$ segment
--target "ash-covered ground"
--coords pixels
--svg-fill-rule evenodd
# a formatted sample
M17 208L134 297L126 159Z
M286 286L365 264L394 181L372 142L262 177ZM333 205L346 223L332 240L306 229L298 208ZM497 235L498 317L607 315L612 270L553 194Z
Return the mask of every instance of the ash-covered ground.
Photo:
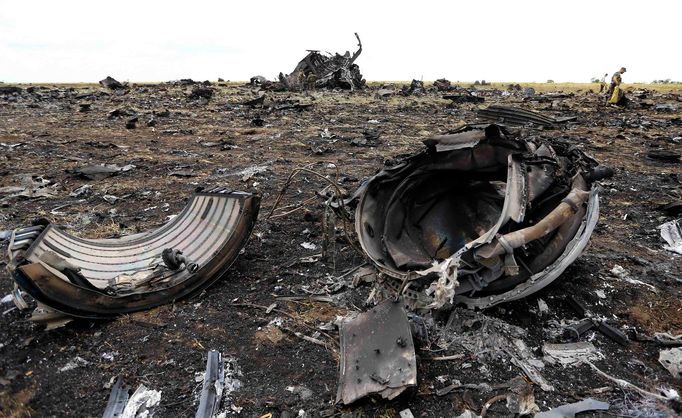
M193 298L108 321L76 321L48 333L27 320L29 315L4 302L0 309L0 417L96 417L104 411L113 378L120 375L134 386L141 384L163 392L156 417L194 416L208 349L219 350L238 367L241 386L225 396L223 407L229 416L344 416L393 417L408 407L416 417L454 417L467 408L479 412L484 402L504 390L456 390L439 397L437 391L453 382L501 384L523 373L517 366L454 346L434 353L434 334L418 344L418 388L394 401L366 400L348 407L335 406L339 359L334 342L339 335L333 321L351 312L365 310L371 284L354 285L341 275L366 261L346 241L340 223L330 256L320 260L324 199L314 196L328 184L312 174L296 175L273 216L265 220L293 168L307 166L335 180L341 189L352 192L362 181L399 157L422 149L421 139L476 121L476 109L493 104L511 105L578 119L552 129L529 130L531 134L569 142L615 170L615 176L602 183L601 218L587 251L551 286L528 299L495 307L481 314L521 327L527 333L522 339L538 359L557 322L579 319L566 300L570 295L626 333L652 337L656 332L682 333L681 256L665 250L657 226L681 215L659 208L682 198L682 170L679 162L657 160L661 150L680 152L682 141L681 93L629 92L630 108L603 107L603 99L588 90L562 94L523 94L523 90L475 90L486 102L451 105L434 87L419 95L403 96L395 85L356 91L266 92L262 103L243 104L260 96L252 87L215 83L206 87L187 82L132 86L113 91L96 86L36 86L0 95L0 213L0 231L18 228L41 216L82 237L115 237L156 228L182 209L194 190L219 186L261 194L261 212L251 240L229 273L213 286ZM568 367L545 365L541 373L556 389L549 393L535 387L536 403L543 410L587 397L612 402L606 416L679 413L680 403L651 401L598 375L587 365ZM664 386L682 391L682 384L657 362L661 346L653 341L632 341L625 347L592 330L581 338L592 341L604 358L594 363L603 371L653 392ZM135 167L105 179L87 180L73 171L81 167L103 163ZM0 273L0 298L14 289L3 263ZM510 416L504 402L494 404L486 416ZM436 314L428 319L434 333L448 316ZM428 361L429 356L465 354L450 361ZM301 338L303 334L327 343L327 348ZM538 308L539 298L550 308L544 315Z

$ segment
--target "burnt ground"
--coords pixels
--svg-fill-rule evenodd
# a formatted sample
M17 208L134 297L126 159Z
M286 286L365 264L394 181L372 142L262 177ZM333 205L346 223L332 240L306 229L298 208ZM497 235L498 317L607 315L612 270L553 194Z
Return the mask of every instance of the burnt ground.
M242 386L225 402L241 410L240 416L296 416L302 409L310 416L349 416L392 417L408 406L417 417L453 417L469 407L479 411L485 401L500 392L454 391L440 398L433 393L455 379L465 383L502 383L522 373L507 362L489 362L470 353L458 360L432 362L429 343L419 346L419 384L417 390L394 401L367 400L351 407L334 407L338 368L335 328L315 335L315 329L350 311L363 310L371 286L335 286L334 278L365 261L345 241L340 227L331 256L311 263L307 258L318 253L322 240L323 199L314 197L327 183L310 174L296 176L272 219L265 219L292 169L309 165L350 191L397 156L419 150L424 136L444 133L464 122L475 122L477 104L451 106L435 90L423 96L376 98L374 89L359 92L267 93L266 106L273 99L281 106L291 100L313 105L303 109L250 108L239 104L257 96L247 87L218 84L210 101L187 99L192 87L169 83L154 85L132 85L129 90L111 92L94 86L39 86L0 98L0 187L19 185L25 173L48 180L52 196L36 198L0 196L0 231L25 225L42 216L78 235L89 237L114 237L160 226L170 214L179 212L195 189L219 185L262 194L261 212L251 240L227 276L197 296L148 311L99 322L80 320L49 332L27 320L29 315L3 303L0 318L0 417L98 417L106 406L111 378L122 374L134 387L141 383L163 392L157 417L193 417L199 388L194 375L204 369L207 349L215 349L234 359L241 370ZM681 150L682 120L679 113L654 110L648 101L681 105L682 94L647 92L628 109L604 108L595 94L581 90L564 99L539 96L527 102L519 95L488 89L481 92L488 104L515 104L560 116L578 116L578 120L556 129L538 130L538 135L565 139L615 170L615 176L603 183L600 223L585 254L564 273L561 280L531 298L490 309L485 313L527 329L526 343L538 356L552 321L578 319L565 300L570 294L623 330L636 330L650 336L657 332L682 333L681 256L663 250L657 226L675 217L657 210L658 205L681 199L682 165L646 158L651 149ZM568 369L547 365L541 372L558 390L552 392L534 391L541 410L588 396L613 402L608 416L633 414L654 403L601 377L585 365ZM662 386L682 387L657 361L660 345L634 341L624 348L598 333L586 334L606 357L595 364L608 373L653 391ZM136 168L105 180L87 180L72 173L75 168L98 163L133 164ZM310 300L283 301L276 298L326 292L333 292L333 303ZM616 264L622 266L631 277L650 286L628 282L609 273ZM14 285L3 268L0 273L0 297L8 293ZM282 328L314 336L328 344L328 348L307 341ZM490 408L488 416L509 416L503 401ZM88 362L73 370L58 371L77 356ZM548 303L549 314L538 315L538 296ZM266 169L249 177L239 171L259 165ZM291 385L304 385L313 395L287 391ZM70 194L83 185L91 185L89 192L73 198ZM137 115L136 129L127 129L125 122ZM318 250L303 249L302 242L316 243ZM276 318L283 320L283 328L267 325ZM120 198L112 204L103 199L104 194ZM264 308L276 301L277 309L268 314ZM680 406L658 404L663 412ZM80 111L83 103L91 105L89 111Z

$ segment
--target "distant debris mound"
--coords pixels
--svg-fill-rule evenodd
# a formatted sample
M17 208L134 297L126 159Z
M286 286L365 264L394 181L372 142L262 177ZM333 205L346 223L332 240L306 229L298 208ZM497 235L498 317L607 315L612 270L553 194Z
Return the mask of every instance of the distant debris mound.
M401 94L405 96L409 96L413 95L420 96L425 94L426 92L423 81L413 79L410 86L404 85L401 90Z
M355 33L358 43L358 50L352 54L348 51L344 54L324 55L315 50L309 50L307 55L301 60L290 74L279 73L278 81L274 82L268 80L261 76L251 77L250 84L268 90L287 90L300 91L316 89L338 89L351 90L362 89L366 86L358 65L354 63L362 51L362 44L357 33Z
M211 99L214 93L213 88L204 84L198 84L193 87L187 99L193 100L197 100L203 98L207 100Z
M0 95L11 95L18 94L22 93L23 89L19 87L13 86L0 86Z
M99 81L99 84L106 88L113 90L116 90L123 89L127 88L127 84L123 84L118 81L112 77L108 76L104 79Z
M439 92L444 92L453 90L456 89L452 86L450 81L444 78L435 81L433 84Z

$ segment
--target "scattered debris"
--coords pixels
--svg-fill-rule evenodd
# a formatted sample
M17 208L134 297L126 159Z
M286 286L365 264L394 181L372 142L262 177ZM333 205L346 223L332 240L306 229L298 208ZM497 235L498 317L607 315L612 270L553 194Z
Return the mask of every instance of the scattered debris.
M77 356L75 358L67 363L62 367L58 370L61 372L64 372L72 370L81 367L86 366L90 364L91 363L81 357Z
M453 89L455 89L456 88L452 86L450 81L444 78L442 79L437 79L433 84L435 88L439 91L449 91Z
M131 164L123 166L119 166L116 164L101 164L99 165L93 165L77 168L74 170L74 174L90 180L99 180L132 170L136 167Z
M405 410L401 410L399 413L400 418L414 418L414 416L410 409L403 409Z
M444 95L442 99L451 100L451 104L470 103L482 103L486 100L483 97L476 95L469 91L465 89L457 89L461 92L458 94L452 94Z
M671 374L674 378L679 378L682 372L682 347L675 347L670 349L660 351L658 360L660 364L664 366Z
M296 385L294 386L287 386L286 390L294 394L298 395L298 397L302 400L307 400L312 398L313 396L313 391L308 388L302 385Z
M214 89L210 87L202 85L197 85L192 88L190 95L189 93L188 99L193 100L197 100L202 98L207 100L212 98L214 93Z
M511 380L508 394L506 396L506 406L511 413L520 415L521 416L533 414L539 412L539 408L535 402L535 399L532 385L526 381L523 377L519 376Z
M139 118L136 116L132 118L131 118L126 121L126 126L125 124L126 129L136 129Z
M605 319L597 317L573 297L569 296L567 299L568 304L576 313L582 319L566 327L564 333L566 338L576 340L588 331L594 328L602 334L620 345L625 346L629 345L629 339L625 334L615 327L609 324Z
M662 389L660 394L651 392L643 389L625 380L614 377L602 371L589 360L583 360L587 364L601 376L617 384L624 389L631 389L645 396L648 396L663 401L676 400L680 398L679 393L673 389Z
M10 186L0 187L0 196L3 196L0 202L13 197L22 197L31 199L44 198L54 198L57 194L57 189L58 185L47 179L42 176L38 176L29 174L20 174L14 176L16 186Z
M485 120L511 125L520 125L533 124L541 126L550 127L557 124L575 120L577 117L554 118L539 112L513 107L497 105L492 105L487 108L478 110L478 117Z
M649 288L655 292L656 288L652 285L637 279L633 279L623 267L617 264L609 271L612 275L632 284L645 286Z
M104 79L99 81L99 84L106 88L113 90L118 90L127 88L127 86L121 83L110 76L108 76Z
M0 232L0 240L16 235L9 253L21 257L46 229L35 217L46 217L74 236L116 237L115 246L140 239L135 233L153 228L181 202L193 202L185 192L228 177L231 186L245 182L272 198L290 167L318 161L326 167L327 188L319 189L309 173L294 180L279 209L286 221L274 217L256 228L257 238L228 275L245 284L209 288L192 299L123 317L105 328L83 324L50 336L41 336L9 302L35 308L36 300L25 291L0 299L3 325L0 372L1 405L9 395L21 403L22 390L31 392L32 417L70 413L89 417L106 402L101 388L119 383L91 372L96 369L123 374L134 389L141 383L166 392L156 415L187 416L199 406L199 388L186 378L198 367L203 346L235 347L249 384L227 400L231 363L225 360L226 387L218 416L282 416L384 415L452 416L490 404L487 416L510 414L531 391L516 393L507 381L522 370L535 380L556 386L557 392L534 391L535 403L544 409L589 397L609 396L611 416L664 416L680 404L631 392L585 368L565 370L548 355L542 356L543 341L593 341L605 358L586 357L607 373L627 378L649 392L672 399L676 379L664 366L668 349L682 345L674 308L680 256L665 249L656 226L679 217L679 176L673 163L648 159L650 150L680 151L682 121L677 114L653 113L657 103L679 103L680 93L647 92L651 105L632 112L600 108L598 96L583 91L574 95L528 94L516 85L509 97L496 88L466 89L425 84L425 94L417 99L402 97L396 85L370 86L359 92L274 93L237 86L216 87L210 107L186 98L199 83L185 80L173 83L135 85L119 91L68 86L30 86L0 96L0 107L10 123L3 128L0 158L3 163L1 230L29 224L38 229ZM473 114L477 104L443 107L443 94L493 103L580 115L580 121L547 131L528 125L509 135L531 140L510 152L522 155L526 183L532 181L536 166L549 174L557 186L569 187L577 170L591 174L591 164L573 156L574 149L593 152L618 164L620 176L601 184L608 199L593 245L563 283L524 303L504 304L482 312L460 308L447 333L443 328L447 312L420 310L407 314L413 336L419 342L420 374L417 399L361 402L340 409L320 404L334 387L339 315L353 315L365 303L393 299L402 287L406 304L425 293L440 273L409 281L393 280L373 265L349 271L361 261L345 241L340 218L327 229L327 206L317 200L335 186L351 188L366 182L381 162L401 170L401 153L414 151L414 137L440 133ZM178 243L160 248L145 264L146 272L135 276L138 266L119 279L138 284L156 272L165 272L171 281L194 266L204 268ZM495 139L488 149L499 157L487 175L482 168L467 187L479 181L492 184L479 202L467 208L483 215L490 200L502 208L507 185L504 141ZM87 269L51 248L34 261L61 278L64 287L83 287L99 300L108 298L87 290ZM131 173L93 181L74 178L71 169L101 162L137 165ZM460 259L454 302L479 265L473 248ZM513 250L521 272L545 243L541 241ZM548 213L558 205L547 193L529 203L525 212ZM436 156L477 138L476 128L469 138L433 142ZM39 302L33 318L50 318L50 327L64 323L59 313ZM592 314L567 315L565 293L588 305ZM35 171L28 191L37 197L10 197L26 186L14 174ZM622 342L616 330L638 342L624 350L601 337L600 330ZM229 303L263 303L262 312L248 313L233 308ZM498 234L534 225L539 216L519 223L510 220ZM326 144L324 163L310 152L310 139ZM544 144L550 144L557 156L525 159ZM78 356L94 363L64 372L57 371ZM432 226L449 239L460 238L446 223ZM485 297L498 295L484 287L464 295ZM235 174L238 169L268 165L263 172ZM122 130L127 120L136 116L138 132ZM151 118L163 126L159 132L143 128ZM326 258L319 257L320 243L333 243ZM101 396L74 397L74 387ZM414 172L394 181L408 183L421 174ZM314 252L299 246L304 241L318 245ZM14 283L6 282L0 297L12 291ZM455 170L457 183L471 172ZM429 208L417 208L407 225ZM161 276L148 286L167 286ZM268 128L247 126L257 118ZM122 381L121 396L132 394ZM333 138L318 137L326 127ZM161 342L163 350L144 350ZM514 278L503 273L495 282ZM241 105L259 96L262 102ZM517 389L530 387L529 377ZM208 228L194 236L201 241ZM424 298L424 309L434 301ZM433 262L446 259L436 253ZM216 291L228 299L216 300ZM451 217L465 218L458 210ZM88 105L91 113L78 113ZM177 286L193 285L188 279Z
M580 401L575 403L563 405L544 412L541 412L535 415L535 418L575 418L576 414L584 412L599 410L609 410L609 403L599 401L589 398Z
M673 220L665 223L659 226L661 238L667 243L663 248L669 251L674 252L678 254L682 254L682 231L679 224L677 220Z
M413 96L411 95L419 96L424 95L426 92L423 81L413 79L409 86L405 85L401 90L401 94L405 96Z
M8 95L19 94L23 92L23 89L19 87L13 86L0 86L0 95Z
M659 149L657 150L651 150L646 154L649 159L672 163L677 163L681 160L682 154L672 151Z
M407 316L401 302L386 301L370 310L342 323L340 327L340 375L337 396L337 403L349 404L371 394L378 394L388 400L394 399L409 387L416 386L416 361L413 341Z
M569 366L581 364L585 360L599 360L604 357L599 353L591 342L578 342L576 343L555 344L547 343L544 344L542 350L545 356L544 360L549 363L557 363L563 366Z
M268 171L268 165L254 165L241 170L234 171L228 173L226 169L219 169L218 174L230 176L236 176L241 177L241 181L245 182L250 180L254 176Z
M135 392L131 395L125 408L118 418L141 418L152 417L154 410L160 402L161 398L161 391L151 390L153 389L147 389L144 385L140 385Z
M301 246L302 247L308 250L316 250L317 248L317 247L314 243L308 242L304 242L300 244Z

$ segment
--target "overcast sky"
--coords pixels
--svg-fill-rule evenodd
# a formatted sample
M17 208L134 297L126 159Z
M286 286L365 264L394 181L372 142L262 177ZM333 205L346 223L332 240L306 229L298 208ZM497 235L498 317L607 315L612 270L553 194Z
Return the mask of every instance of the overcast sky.
M310 48L340 53L357 48L353 32L359 32L364 50L357 62L367 80L432 80L443 77L456 81L570 81L583 82L626 66L625 83L669 78L682 81L681 27L682 1L670 0L624 1L575 0L558 2L538 1L373 1L366 0L304 1L269 0L249 1L173 1L128 0L102 1L0 0L0 82L95 82L110 74L121 81L165 81L179 78L245 80L258 74L274 79L279 72L289 73Z

